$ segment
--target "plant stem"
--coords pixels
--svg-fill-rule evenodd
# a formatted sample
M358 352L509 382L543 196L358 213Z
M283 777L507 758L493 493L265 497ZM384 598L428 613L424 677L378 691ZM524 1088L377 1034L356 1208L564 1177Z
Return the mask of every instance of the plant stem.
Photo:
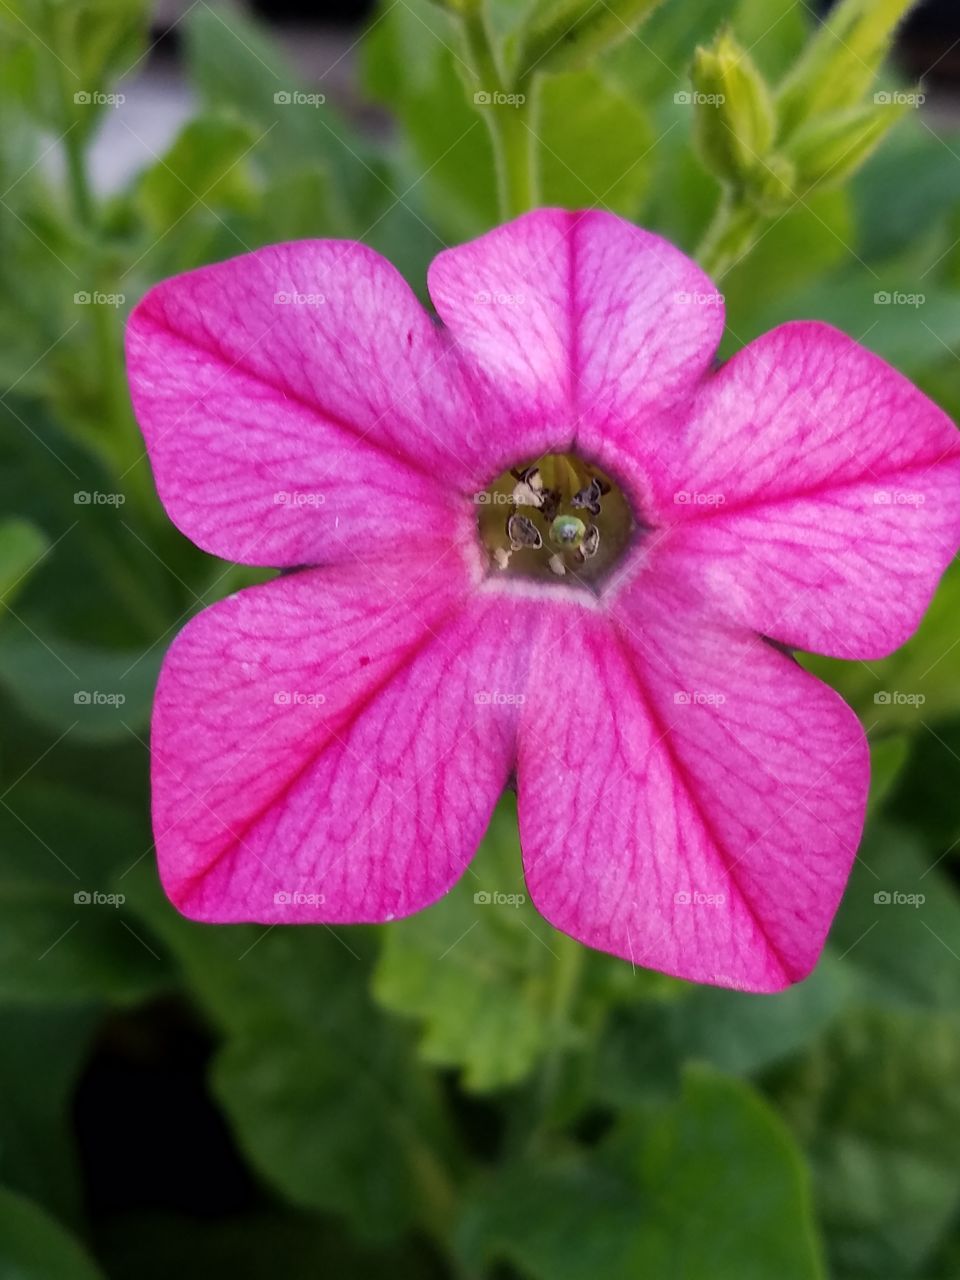
M585 950L580 943L566 935L557 933L556 938L556 963L554 969L554 981L547 1025L548 1047L541 1069L537 1090L537 1120L533 1132L532 1143L536 1144L550 1126L561 1078L561 1069L566 1050L566 1035L583 965Z
M752 250L760 236L767 219L756 209L728 193L723 197L695 255L703 269L715 279L719 280Z
M86 229L92 228L94 220L94 206L88 182L82 139L78 138L78 130L74 127L65 133L63 141L68 182L75 216L78 223Z
M473 76L474 103L483 115L490 133L496 164L500 216L504 219L512 218L537 206L539 200L534 133L528 122L532 109L530 84L512 86L498 66L484 18L479 8L469 6L462 18L463 37Z

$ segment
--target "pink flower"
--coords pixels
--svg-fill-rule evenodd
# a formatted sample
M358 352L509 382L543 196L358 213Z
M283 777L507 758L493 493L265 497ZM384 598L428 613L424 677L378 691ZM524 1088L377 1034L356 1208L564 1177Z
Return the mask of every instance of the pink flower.
M161 874L169 897L186 916L211 922L380 922L421 910L445 894L466 869L502 789L515 775L525 876L532 901L555 926L591 946L686 979L773 992L807 975L816 961L858 848L868 783L867 740L850 708L788 655L792 647L853 659L879 659L910 637L960 539L960 457L952 422L902 376L842 334L818 322L789 323L757 340L716 371L723 301L697 266L670 244L604 212L535 211L436 258L428 276L439 327L389 263L359 243L320 241L278 245L161 283L137 307L128 330L129 379L163 503L177 527L212 555L298 571L236 594L195 617L172 644L159 681L153 721L153 815ZM591 577L596 543L611 562Z

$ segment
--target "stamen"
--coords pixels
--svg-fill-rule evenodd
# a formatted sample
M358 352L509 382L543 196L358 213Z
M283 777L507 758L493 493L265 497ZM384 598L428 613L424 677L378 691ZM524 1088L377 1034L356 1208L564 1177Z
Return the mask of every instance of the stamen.
M623 491L597 467L572 454L546 454L533 462L513 467L497 478L484 494L478 496L478 523L480 535L488 550L491 565L496 571L546 580L569 576L586 585L602 577L614 564L633 536L636 522Z
M599 529L595 524L591 524L586 530L581 544L579 548L579 553L583 560L591 559L596 555L599 549L600 539L600 533Z
M579 490L571 500L571 506L578 509L585 508L594 516L599 516L601 508L601 500L604 491L595 476L589 485Z
M513 550L519 550L525 547L537 549L543 545L542 535L531 519L523 515L513 514L507 519L507 533Z

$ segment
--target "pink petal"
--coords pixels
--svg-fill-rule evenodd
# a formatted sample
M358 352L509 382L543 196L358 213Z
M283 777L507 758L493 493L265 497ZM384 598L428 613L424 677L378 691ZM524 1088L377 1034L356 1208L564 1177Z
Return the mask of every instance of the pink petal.
M558 607L533 658L529 694L521 722L518 772L519 820L527 881L533 902L554 925L589 945L685 979L757 991L776 991L806 976L815 964L846 881L860 837L868 782L868 754L861 726L840 698L767 643L739 629L719 627L690 612L681 593L651 578L642 618L614 620L598 609L583 608L574 627Z
M128 367L135 410L144 433L161 499L178 528L207 551L243 562L289 566L389 553L396 545L436 551L462 535L461 521L472 517L460 495L472 485L478 447L485 458L486 438L450 347L395 269L370 249L352 242L306 241L274 246L163 282L151 291L131 315L127 336Z
M879 658L911 636L960 540L960 454L957 431L947 416L900 374L835 329L816 323L793 323L766 334L738 354L706 385L682 443L677 443L672 487L663 492L655 519L662 527L657 555L662 569L685 576L692 589L711 601L711 609L789 645L845 658Z
M522 640L533 622L523 606L496 604L483 595L468 595L462 574L436 575L426 584L395 570L359 577L349 566L304 571L238 594L195 617L173 644L161 673L152 728L154 824L161 873L168 895L185 915L210 922L377 922L417 911L444 894L467 867L513 765L517 702L483 701L483 693L519 691Z
M660 417L689 395L710 364L723 331L723 307L712 283L691 260L666 241L606 212L539 209L497 228L472 242L443 252L433 261L427 278L435 307L454 337L491 381L491 398L501 394L513 413L518 459L542 450L542 426L547 425L549 448L560 450L576 445L587 455L609 463L618 474L630 469L631 457L650 457L650 417Z

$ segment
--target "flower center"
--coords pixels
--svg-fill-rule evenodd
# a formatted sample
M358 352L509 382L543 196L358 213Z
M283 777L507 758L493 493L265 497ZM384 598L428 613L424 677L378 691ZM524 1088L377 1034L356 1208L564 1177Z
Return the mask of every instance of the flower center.
M594 583L616 563L629 542L635 525L629 503L618 485L604 471L572 454L550 454L504 472L485 490L477 495L479 533L490 558L493 572L548 580L569 577L576 581Z

